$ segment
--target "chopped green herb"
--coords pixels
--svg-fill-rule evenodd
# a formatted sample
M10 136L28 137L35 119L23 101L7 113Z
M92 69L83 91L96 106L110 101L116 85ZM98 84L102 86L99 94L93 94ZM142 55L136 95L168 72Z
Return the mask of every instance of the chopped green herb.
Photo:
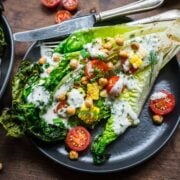
M80 52L82 57L85 58L89 58L90 56L89 52L84 49L82 49L81 52Z
M155 65L157 64L157 53L156 52L152 50L151 52L150 50L149 59L151 67L151 72L149 85L151 85L152 78L153 74L154 66Z

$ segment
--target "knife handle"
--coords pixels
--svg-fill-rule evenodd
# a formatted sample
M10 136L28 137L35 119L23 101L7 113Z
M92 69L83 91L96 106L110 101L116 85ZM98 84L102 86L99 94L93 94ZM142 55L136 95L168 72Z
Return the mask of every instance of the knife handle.
M146 18L130 22L131 23L127 23L128 25L132 25L143 24L155 22L162 21L168 21L173 20L180 19L180 10L176 9L172 10L170 10L166 12L159 14Z
M161 5L164 1L165 0L139 0L139 1L117 8L114 9L101 12L100 13L95 15L96 21L98 22L106 20L119 16L135 13L141 12L153 9Z

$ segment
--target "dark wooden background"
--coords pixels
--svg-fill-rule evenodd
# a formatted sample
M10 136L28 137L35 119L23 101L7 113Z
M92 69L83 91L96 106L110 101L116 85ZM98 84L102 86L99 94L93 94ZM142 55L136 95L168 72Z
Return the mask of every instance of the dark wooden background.
M37 180L64 179L68 180L100 178L104 179L123 180L180 180L180 133L179 128L175 133L171 139L162 150L151 159L140 166L122 173L108 174L99 176L94 174L85 174L70 170L56 164L52 161L42 155L26 138L18 139L13 139L6 136L4 130L0 127L0 162L3 162L4 169L0 173L0 180ZM5 14L7 17L12 28L13 32L23 31L53 24L54 22L54 11L50 11L40 5L40 0L4 0L5 10ZM79 9L81 14L88 14L90 10L95 8L97 11L108 10L134 1L132 0L79 0L80 4ZM164 4L159 8L150 12L130 16L136 19L148 16L171 9L180 9L180 0L166 0ZM16 52L14 64L13 73L17 70L19 63L23 57L27 49L30 44L26 43L16 43ZM9 105L11 100L10 89L10 82L1 101L1 106L5 107Z

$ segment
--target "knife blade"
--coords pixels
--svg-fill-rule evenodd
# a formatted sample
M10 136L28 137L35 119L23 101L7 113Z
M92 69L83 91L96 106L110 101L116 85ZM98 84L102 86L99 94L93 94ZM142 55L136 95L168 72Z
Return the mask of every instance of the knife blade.
M95 19L93 15L88 15L90 16L87 16L76 18L66 21L63 22L59 25L54 25L42 28L23 32L13 34L15 42L16 41L22 41L20 42L27 41L32 41L49 39L62 36L65 36L76 30L84 28L92 27L94 25L95 21Z
M33 30L15 33L13 35L15 41L25 42L28 41L33 41L49 39L63 36L68 35L75 31L80 29L93 27L96 22L100 22L106 20L119 16L150 10L159 6L165 1L163 0L140 0L138 1L118 8L98 13L100 14L93 14L76 18L62 22L62 23L37 29Z

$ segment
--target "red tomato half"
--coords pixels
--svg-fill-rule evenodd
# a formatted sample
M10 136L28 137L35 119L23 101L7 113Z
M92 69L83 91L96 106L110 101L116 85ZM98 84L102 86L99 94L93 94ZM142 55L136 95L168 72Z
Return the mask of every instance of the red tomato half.
M90 61L86 64L85 70L85 74L89 79L95 76L96 74L95 70L99 70L100 72L98 73L103 73L107 71L108 71L108 67L106 63L102 61L95 59L94 59Z
M107 86L106 84L106 89L109 94L110 92L115 84L116 84L116 81L117 83L120 77L118 76L112 76L108 81Z
M55 15L55 21L56 23L60 23L66 20L71 19L72 16L70 12L65 10L59 10Z
M47 7L50 8L54 8L59 5L61 0L41 0L42 4Z
M150 107L153 112L158 115L165 115L173 111L173 110L175 106L175 98L173 94L166 90L162 90L161 92L165 93L167 96L164 98L153 100L150 101Z
M89 132L85 128L81 126L78 126L74 128L69 131L66 137L66 143L69 148L75 151L82 151L86 149L89 145L91 140L91 136Z
M62 4L65 9L71 11L75 10L76 8L77 10L78 4L78 0L62 0Z

